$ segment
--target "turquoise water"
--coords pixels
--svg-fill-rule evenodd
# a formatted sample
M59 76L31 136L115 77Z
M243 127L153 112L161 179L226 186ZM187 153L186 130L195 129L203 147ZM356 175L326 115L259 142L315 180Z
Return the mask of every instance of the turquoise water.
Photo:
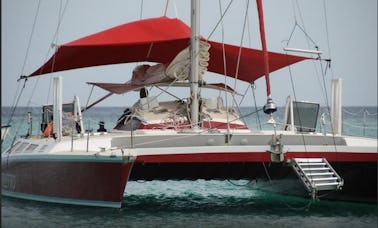
M2 198L2 227L9 227L377 227L377 209L375 205L341 202L319 201L314 203L304 198L289 196L285 196L269 192L264 192L257 189L251 184L245 185L246 181L212 181L198 180L196 181L170 181L130 182L127 187L124 202L124 207L120 209L99 208L53 204L6 198Z
M100 208L46 203L2 197L2 227L377 227L377 205L321 200L312 203L308 198L283 195L258 188L254 183L246 180L233 181L203 180L195 181L165 181L129 182L125 191L122 209ZM352 135L364 135L370 137L377 137L377 107L349 107L344 109L344 133ZM111 129L123 108L95 108L85 114L87 128L97 129L97 123L103 120L107 129ZM26 134L27 130L26 117L26 113L30 110L24 108L17 111L10 135L19 134ZM247 123L254 128L259 128L254 115L247 118ZM5 121L9 114L9 109L2 108L2 125ZM33 119L38 120L40 116L40 108L33 108ZM11 136L1 145L5 148L11 141ZM39 124L33 124L33 133L38 132ZM261 123L266 122L266 118L261 114ZM243 108L242 113L246 114L251 110ZM279 109L277 116L284 113Z

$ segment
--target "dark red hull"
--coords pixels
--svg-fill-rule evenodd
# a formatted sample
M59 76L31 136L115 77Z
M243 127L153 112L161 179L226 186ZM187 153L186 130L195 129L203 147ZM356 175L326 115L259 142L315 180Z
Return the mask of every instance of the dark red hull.
M20 160L7 162L2 160L2 188L3 194L16 197L51 202L99 206L120 207L123 197L124 190L132 167L132 163L114 162L105 162L83 161L78 162L72 161L24 161Z

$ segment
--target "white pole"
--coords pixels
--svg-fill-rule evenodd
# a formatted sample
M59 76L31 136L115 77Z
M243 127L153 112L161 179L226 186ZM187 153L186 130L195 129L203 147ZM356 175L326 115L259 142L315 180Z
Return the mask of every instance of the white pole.
M81 131L80 135L83 136L83 135L85 131L83 123L82 114L80 104L79 98L76 96L74 96L74 109L75 121L78 121Z
M333 129L333 133L337 135L341 135L342 131L342 83L341 78L337 79L333 79L331 83L331 108L330 112L332 128Z
M60 141L62 137L62 87L61 83L62 79L61 77L55 77L53 80L53 88L54 86L53 95L53 131L55 135L57 140Z
M199 7L199 0L192 0L191 3L191 75L190 79L191 83L191 122L193 125L193 129L198 129L199 115L199 83L198 85L199 78L198 74L199 62L199 22L200 18Z
M314 50L303 49L293 48L286 48L288 47L282 49L285 51L290 52L297 52L302 53L315 54L319 55L322 54L322 51Z

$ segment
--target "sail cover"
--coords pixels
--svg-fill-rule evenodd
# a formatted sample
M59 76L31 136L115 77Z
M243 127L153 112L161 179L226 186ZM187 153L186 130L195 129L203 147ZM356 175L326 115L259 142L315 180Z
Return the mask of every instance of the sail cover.
M145 62L168 63L173 60L175 56L189 45L190 41L190 27L178 19L173 19L166 17L146 19L120 25L82 38L59 46L54 55L44 64L38 69L29 75L29 77L55 72L88 67L122 63L139 62ZM236 77L242 81L251 82L264 75L264 71L263 54L261 50L246 48L232 45L224 44L209 40L206 41L211 45L209 52L210 56L208 71L232 77ZM291 55L269 52L270 60L270 72L309 58ZM225 53L225 62L223 57L223 51ZM241 53L238 66L239 53ZM224 68L224 62L227 64Z

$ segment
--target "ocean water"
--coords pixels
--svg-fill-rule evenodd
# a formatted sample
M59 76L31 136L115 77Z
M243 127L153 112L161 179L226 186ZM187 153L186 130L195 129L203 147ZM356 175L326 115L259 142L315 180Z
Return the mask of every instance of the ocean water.
M377 227L378 214L377 204L369 204L321 200L313 202L305 197L283 195L260 188L248 180L229 181L209 180L199 180L195 181L165 181L129 182L124 193L123 208L119 209L76 206L39 202L2 197L1 223L2 227L355 227ZM349 135L377 137L377 107L344 107L343 112L343 132ZM15 111L15 116L10 133L2 145L2 152L10 145L14 135L25 135L28 129L27 118L27 112L31 110L33 118L36 122L32 127L32 131L36 134L39 130L40 108L21 108ZM86 128L96 130L100 121L105 121L105 126L109 131L114 125L116 120L123 111L123 107L97 107L84 114ZM259 129L259 121L264 129L271 127L266 124L267 117L261 113L259 120L255 115L248 115L254 110L249 108L242 108L242 113L246 115L246 121L251 128ZM2 125L6 124L11 108L2 107ZM283 120L283 108L279 108L276 117L277 123Z

